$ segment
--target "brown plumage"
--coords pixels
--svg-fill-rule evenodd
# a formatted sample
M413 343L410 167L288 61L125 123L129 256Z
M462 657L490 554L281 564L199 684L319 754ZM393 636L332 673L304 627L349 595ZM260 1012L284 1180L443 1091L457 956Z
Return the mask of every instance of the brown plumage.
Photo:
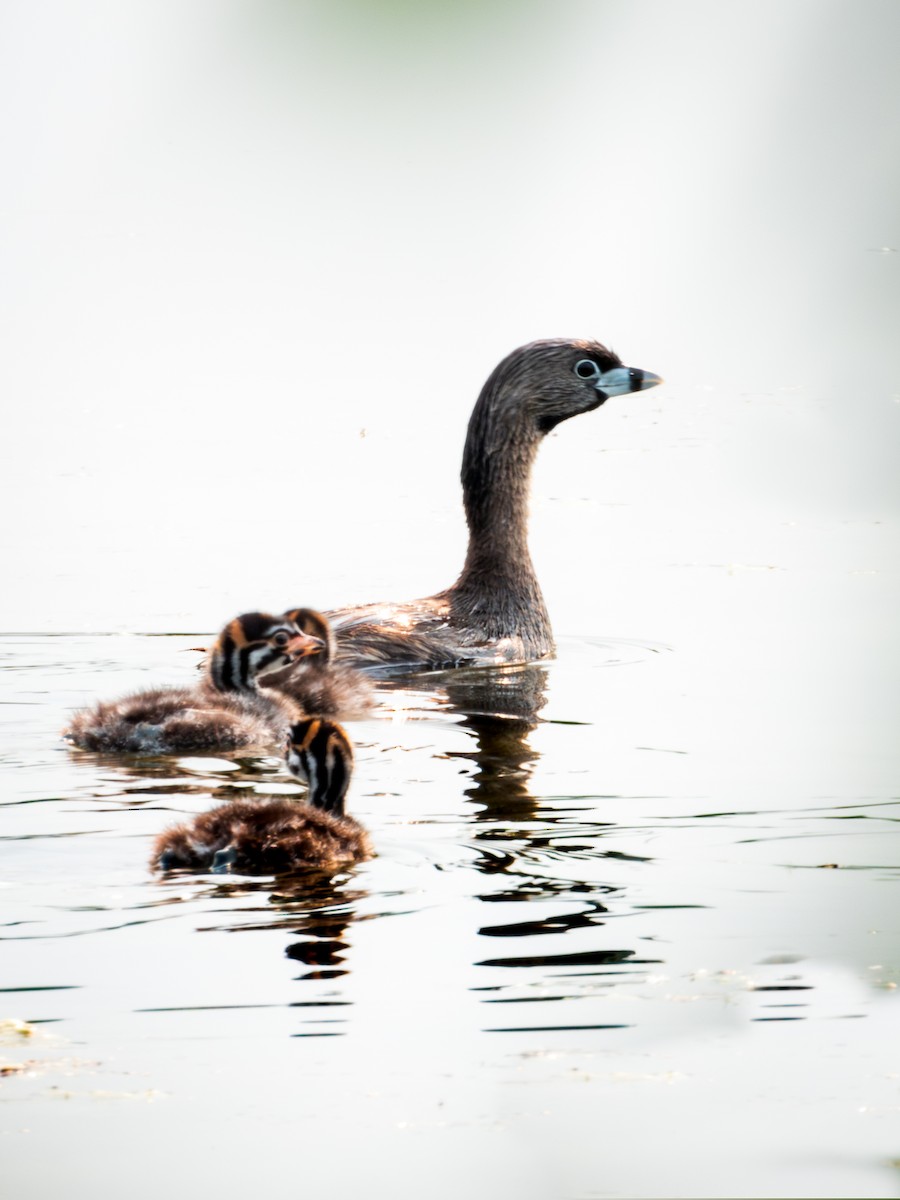
M246 874L277 874L309 867L328 868L370 857L373 852L368 833L351 817L344 814L344 800L352 771L353 751L344 729L332 722L308 718L293 725L288 741L287 764L292 773L308 782L310 790L308 804L284 798L265 800L241 799L227 803L163 832L156 841L150 863L153 868L168 870L177 868Z
M404 604L380 604L340 609L328 614L334 625L340 658L353 664L400 671L523 662L544 658L555 651L551 625L527 547L527 505L532 464L542 438L563 420L598 408L611 396L650 388L662 380L648 372L623 366L618 356L598 342L561 339L535 342L514 351L495 368L483 388L469 422L461 475L469 536L468 552L462 572L454 584L436 595Z
M77 746L88 750L151 754L232 749L247 746L269 746L283 742L291 722L303 714L294 701L280 692L260 686L260 678L273 668L286 665L324 649L321 640L302 631L290 617L250 612L232 620L220 634L204 665L202 681L193 688L149 688L77 712L63 735Z
M336 644L331 625L321 613L309 608L288 609L285 616L292 620L302 632L319 640L322 647L297 662L267 674L265 681L267 687L276 689L297 703L305 714L347 718L364 714L372 707L375 691L370 680L357 669L344 662L335 661Z

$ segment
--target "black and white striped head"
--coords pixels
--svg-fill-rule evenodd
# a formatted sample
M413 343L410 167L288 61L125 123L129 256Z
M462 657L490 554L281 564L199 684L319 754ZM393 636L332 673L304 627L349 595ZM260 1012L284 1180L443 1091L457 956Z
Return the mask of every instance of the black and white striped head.
M321 653L325 646L320 638L303 632L296 623L285 615L275 616L263 613L246 613L234 619L222 630L209 656L208 667L209 676L214 686L221 691L254 691L259 676L310 655Z
M309 718L295 724L291 728L287 746L286 763L292 774L309 784L309 801L318 808L340 815L344 813L344 800L353 770L353 749L347 734L339 724L320 718Z
M323 614L310 608L297 608L286 611L284 616L293 621L299 628L304 633L321 640L323 647L319 652L309 657L310 665L326 666L333 660L335 652L335 639L330 623Z

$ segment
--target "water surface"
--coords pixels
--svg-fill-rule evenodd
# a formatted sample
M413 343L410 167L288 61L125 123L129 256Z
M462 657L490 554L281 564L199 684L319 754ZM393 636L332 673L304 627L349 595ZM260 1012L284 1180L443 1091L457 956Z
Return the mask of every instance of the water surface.
M711 665L664 643L564 637L557 661L518 669L438 674L382 689L376 714L351 726L359 750L351 808L372 831L378 857L346 872L278 880L151 874L146 863L153 835L171 821L237 794L302 793L275 757L118 758L71 750L56 738L68 710L88 699L159 678L190 679L197 636L17 636L1 640L8 739L3 764L3 1010L30 1023L31 1037L7 1029L1 1054L13 1071L3 1081L6 1172L17 1194L54 1195L76 1169L83 1188L110 1195L109 1181L126 1176L135 1195L157 1195L161 1186L214 1186L230 1195L261 1184L281 1195L288 1166L302 1156L306 1185L350 1196L371 1182L371 1164L403 1159L397 1194L415 1196L426 1170L429 1192L528 1195L769 1194L816 1185L821 1194L891 1194L897 1106L896 1007L900 937L896 913L900 803L884 775L882 788L808 790L798 763L759 752L771 785L756 790L757 764L725 771L685 733L685 705L696 712ZM652 1154L633 1140L644 1129Z

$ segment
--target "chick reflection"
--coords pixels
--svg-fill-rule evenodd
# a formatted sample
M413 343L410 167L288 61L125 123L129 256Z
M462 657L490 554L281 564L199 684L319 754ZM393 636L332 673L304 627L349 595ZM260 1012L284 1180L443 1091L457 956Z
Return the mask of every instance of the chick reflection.
M219 802L258 795L272 784L284 783L283 762L271 756L259 757L229 755L163 756L132 756L76 750L69 750L83 760L89 758L102 773L103 783L113 783L114 791L96 787L96 779L92 780L90 793L94 798L129 806L151 804L155 797L197 796Z
M287 946L284 953L287 957L313 969L298 978L334 978L348 973L343 966L343 957L350 947L348 933L358 915L357 906L370 895L365 889L348 886L349 878L343 872L308 871L277 879L274 890L266 894L265 887L273 885L248 879L229 878L211 889L210 896L219 899L238 899L242 897L263 902L240 909L241 920L204 927L217 932L286 931L302 939Z
M341 1012L352 1008L352 1002L329 984L351 973L344 960L352 945L350 932L359 915L359 907L370 897L367 890L351 886L352 877L345 874L311 870L277 879L274 890L266 895L267 882L227 876L210 891L211 898L232 901L246 896L251 906L239 908L240 920L203 927L208 931L239 933L251 931L284 931L294 937L284 949L284 956L305 968L294 979L314 986L303 999L289 1002L288 1007L302 1010L301 1027L292 1037L333 1037L343 1035L347 1021ZM326 989L315 988L316 983L325 983Z

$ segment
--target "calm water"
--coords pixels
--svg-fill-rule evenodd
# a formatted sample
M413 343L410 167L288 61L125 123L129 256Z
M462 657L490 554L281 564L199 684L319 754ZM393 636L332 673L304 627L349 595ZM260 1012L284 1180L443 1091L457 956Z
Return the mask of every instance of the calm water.
M76 1171L81 1194L159 1195L161 1186L295 1194L297 1184L347 1197L390 1184L394 1194L554 1196L896 1194L900 1065L896 1033L900 938L896 898L900 858L895 754L860 791L841 784L843 746L821 746L818 765L796 760L754 716L753 679L714 695L711 656L651 642L563 638L557 662L517 670L436 675L383 691L374 717L351 725L359 750L351 807L372 832L379 856L349 872L286 883L207 876L157 879L145 868L152 836L173 819L239 793L299 792L275 758L113 759L67 749L56 735L72 706L158 678L190 679L196 636L14 636L1 640L7 745L3 758L3 1011L33 1025L31 1037L7 1029L0 1054L24 1069L3 1079L4 1174L9 1195L59 1196ZM721 707L715 737L706 743L695 722ZM823 757L835 786L819 787ZM729 743L735 725L746 759Z

